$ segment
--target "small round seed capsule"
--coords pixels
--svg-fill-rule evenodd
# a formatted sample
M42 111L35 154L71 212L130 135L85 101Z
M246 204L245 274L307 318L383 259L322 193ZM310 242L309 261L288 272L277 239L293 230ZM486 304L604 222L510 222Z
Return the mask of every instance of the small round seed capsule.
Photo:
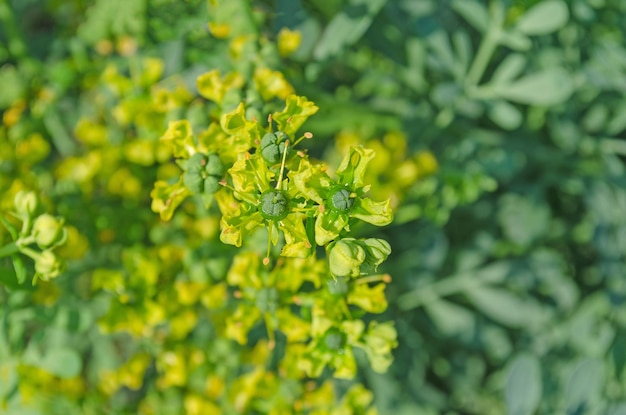
M224 174L224 166L220 159L218 155L214 153L209 153L207 156L207 161L205 171L211 176L215 176L221 178Z
M350 196L350 191L345 188L335 188L331 193L329 200L331 209L340 212L346 212L350 210L354 204L354 198Z
M264 218L270 220L280 220L285 218L288 213L288 199L284 192L279 190L271 190L261 194L260 207L259 211Z
M285 143L288 137L285 133L279 131L265 134L261 140L260 149L262 157L270 164L276 164L281 162L285 148Z

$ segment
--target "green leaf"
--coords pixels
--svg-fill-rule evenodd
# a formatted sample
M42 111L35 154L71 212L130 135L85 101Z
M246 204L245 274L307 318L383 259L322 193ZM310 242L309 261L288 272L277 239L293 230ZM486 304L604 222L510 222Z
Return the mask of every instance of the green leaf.
M547 233L550 222L550 211L546 204L539 201L535 201L530 198L515 194L507 194L500 198L500 206L496 218L501 227L504 234L511 242L521 246L529 246L535 241L540 240Z
M580 413L580 408L594 408L601 396L605 383L605 369L601 360L589 358L578 363L574 368L568 381L565 394L568 414Z
M622 402L618 404L616 404L609 409L608 410L606 415L626 415L626 402Z
M491 82L496 83L507 83L518 77L523 71L527 63L527 59L525 55L518 53L513 53L508 55L499 65L496 69L491 79Z
M482 286L477 287L473 287L466 291L466 295L472 304L484 314L493 320L503 325L511 328L534 327L542 325L546 321L545 315L541 307L534 300L528 299L523 299L504 289Z
M9 64L4 64L0 69L0 86L3 92L0 96L0 109L7 108L24 95L26 90L26 84L22 79L22 75L20 75L20 71L14 66Z
M19 362L13 358L9 359L5 359L3 355L3 360L0 364L0 399L4 400L5 398L9 396L14 389L18 386L19 379L18 370Z
M94 44L112 35L119 37L122 35L129 35L135 37L139 37L144 33L147 20L144 16L146 15L146 0L97 0L92 6L87 9L86 17L78 30L78 36L89 43ZM123 13L119 12L123 9Z
M519 31L527 35L543 35L551 33L565 26L569 18L569 11L566 3L561 0L548 0L539 3L526 12L517 22L516 27Z
M488 12L484 5L476 1L470 0L453 0L452 4L452 8L477 30L481 32L485 32L489 24L489 17Z
M18 255L13 255L12 258L13 264L15 271L15 273L18 284L22 284L26 281L27 275L26 268L22 257Z
M487 113L490 119L500 127L506 130L513 130L517 128L522 124L523 116L521 112L513 105L505 101L496 101L489 109Z
M17 280L15 271L9 267L0 267L0 284L1 284L11 289L19 289L20 285Z
M529 415L534 414L541 400L542 392L542 382L540 364L536 357L528 354L523 354L517 356L511 363L507 371L505 389L505 401L508 415Z
M564 68L555 67L540 71L522 78L508 85L500 85L496 86L495 91L500 97L523 104L549 106L559 104L566 101L572 94L574 90L574 84L571 75Z
M321 38L316 46L314 50L314 58L322 60L339 54L344 48L357 42L369 28L374 18L382 8L387 0L352 0L343 11L334 16L324 31Z
M474 332L476 323L475 314L466 308L444 300L438 300L426 304L425 309L436 327L445 335L451 336L455 335L470 334Z
M531 39L527 36L517 31L504 31L499 34L498 39L502 45L517 51L528 51L532 47L532 43Z
M48 372L56 376L63 378L71 378L77 376L80 372L82 368L82 361L78 352L73 349L65 347L58 347L49 350L39 362L39 367Z

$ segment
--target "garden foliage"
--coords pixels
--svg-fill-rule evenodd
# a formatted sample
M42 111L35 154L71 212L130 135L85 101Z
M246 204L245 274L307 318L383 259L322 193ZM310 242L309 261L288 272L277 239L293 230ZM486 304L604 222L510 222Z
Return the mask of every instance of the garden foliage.
M417 414L626 414L626 177L625 173L626 89L626 3L620 0L68 0L0 0L0 395L0 412L10 414Z

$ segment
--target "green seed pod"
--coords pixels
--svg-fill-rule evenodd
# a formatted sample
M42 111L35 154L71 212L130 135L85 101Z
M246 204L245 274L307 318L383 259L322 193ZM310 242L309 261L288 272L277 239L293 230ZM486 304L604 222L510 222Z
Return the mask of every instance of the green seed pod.
M354 204L354 199L351 195L351 192L347 188L338 186L331 189L330 195L328 199L328 204L331 209L338 212L346 212L350 210Z
M198 152L194 154L187 160L186 171L198 172L204 169L207 162L207 156L202 153Z
M278 131L274 133L268 133L261 139L260 148L262 157L270 164L276 164L281 162L285 148L285 143L288 137L285 133Z
M327 286L328 290L332 295L340 297L347 295L349 291L349 283L348 285L349 278L343 276L341 277L337 277L336 280L329 279L327 282Z
M333 275L338 276L348 276L355 277L360 275L360 268L366 258L366 253L364 248L353 238L346 238L338 241L331 247L328 256L330 270Z
M35 270L38 275L39 273L39 278L45 281L47 281L58 276L64 271L65 267L65 263L59 258L51 251L45 249L35 260Z
M38 202L37 197L35 193L31 191L20 191L15 195L14 202L15 208L17 213L21 218L25 218L32 217L37 210Z
M284 192L280 190L269 190L261 195L260 206L259 210L261 214L265 219L277 221L285 218L289 212L288 209L288 199Z
M346 334L342 333L339 329L335 328L330 328L324 335L324 343L327 348L332 351L337 351L343 349L345 346L347 338Z
M183 182L186 187L193 193L201 193L204 189L204 180L202 172L198 170L192 169L188 169L183 175Z
M210 176L214 176L220 178L224 175L224 166L220 159L218 155L214 153L211 153L207 155L206 171Z
M278 307L278 291L274 288L262 288L257 292L255 304L259 310L263 313L271 312L270 313L275 312Z
M49 214L42 214L36 218L33 227L33 235L38 246L42 249L46 249L56 245L62 244L67 239L67 232L63 225L63 221L56 218Z
M384 262L391 253L391 247L389 243L385 240L377 238L368 238L363 241L365 248L367 252L367 262L370 263L376 270L376 267Z
M207 194L212 194L216 192L220 187L219 183L220 179L218 177L212 176L208 176L204 181L204 193Z

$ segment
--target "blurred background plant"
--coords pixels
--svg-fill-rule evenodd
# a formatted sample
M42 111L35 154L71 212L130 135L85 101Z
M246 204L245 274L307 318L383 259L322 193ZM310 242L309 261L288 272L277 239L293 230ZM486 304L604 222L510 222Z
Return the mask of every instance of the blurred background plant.
M13 253L0 259L0 409L9 414L160 413L347 413L449 414L625 414L626 318L626 187L624 171L625 142L626 4L620 0L273 0L124 0L0 0L0 112L0 212L11 225L0 229L0 247L17 241L16 195L35 192L42 214L64 219L65 241L53 251L68 267L55 278L30 285L37 264L27 259L15 267ZM158 143L170 120L188 119L193 127L204 127L243 100L261 121L293 90L314 102L321 110L305 124L315 137L305 143L310 156L336 167L351 145L362 144L377 151L365 177L373 200L391 199L396 218L390 227L357 231L390 241L394 253L380 269L394 277L386 292L389 307L379 318L394 321L399 338L394 363L384 375L370 369L365 354L354 353L358 367L356 381L332 380L326 372L319 381L304 381L282 366L260 331L249 344L240 345L219 333L234 292L227 282L236 248L219 243L219 223L214 210L191 197L167 223L150 210L153 183L180 175L169 148ZM195 79L212 70L240 74L242 83L216 91Z

